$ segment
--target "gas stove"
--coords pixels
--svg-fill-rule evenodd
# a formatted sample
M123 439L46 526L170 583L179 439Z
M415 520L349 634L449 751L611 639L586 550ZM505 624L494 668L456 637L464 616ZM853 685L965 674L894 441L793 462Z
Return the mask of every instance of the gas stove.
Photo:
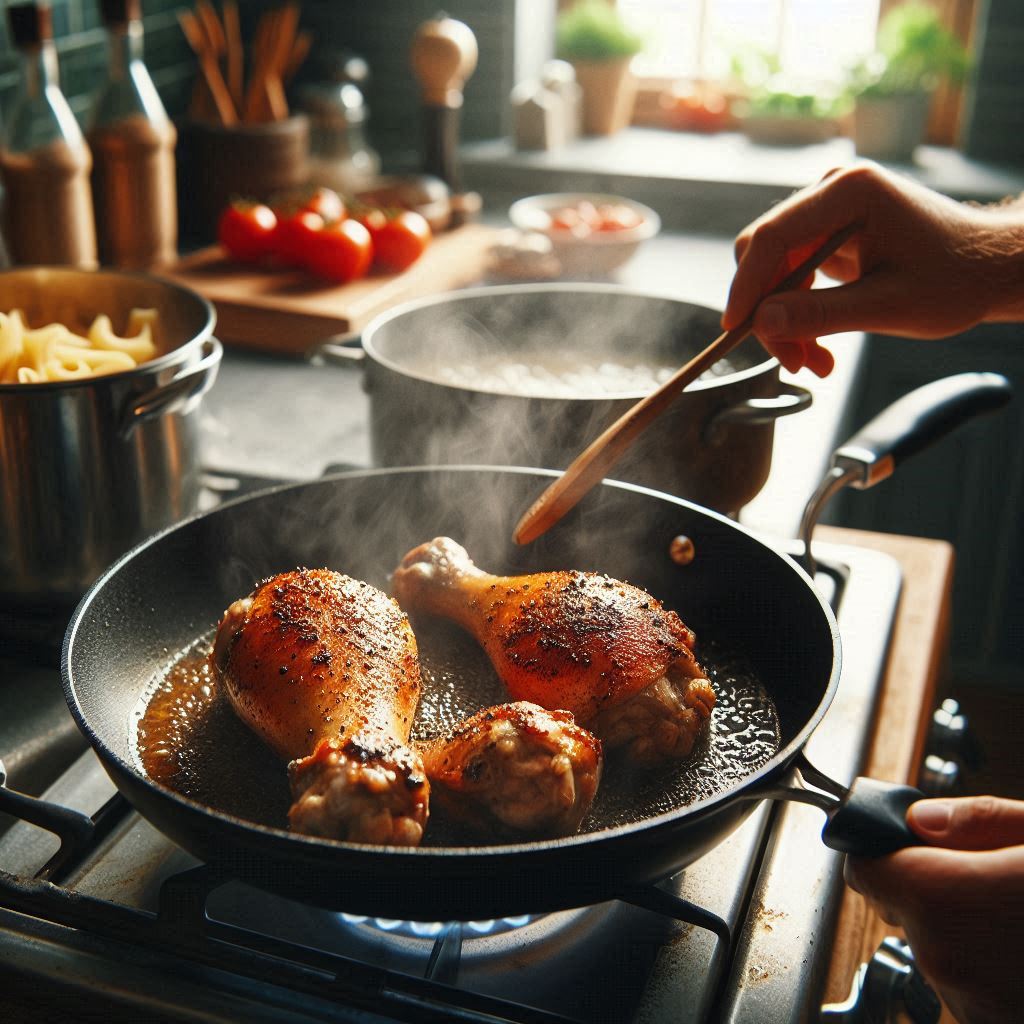
M822 812L802 804L764 802L726 841L672 879L605 904L529 918L465 922L407 922L347 915L296 903L214 873L157 831L119 795L65 710L57 667L20 658L0 664L0 749L12 788L71 810L70 823L44 819L44 828L0 814L0 972L10 1015L19 1020L386 1021L764 1022L818 1020L842 889L842 858L821 844ZM844 648L843 674L836 700L806 748L811 763L841 783L850 783L864 763L901 585L898 563L876 551L845 545L820 545L817 582L835 606Z

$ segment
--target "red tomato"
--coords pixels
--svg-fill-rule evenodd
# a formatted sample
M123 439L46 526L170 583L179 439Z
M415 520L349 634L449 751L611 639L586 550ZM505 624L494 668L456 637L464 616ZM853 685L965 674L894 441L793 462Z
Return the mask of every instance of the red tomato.
M291 216L279 219L274 234L272 251L277 260L286 266L295 267L306 267L317 236L323 229L325 225L323 217L317 213L307 210L302 210Z
M320 215L327 224L343 219L346 215L345 203L337 192L325 187L315 187L284 195L274 202L273 208L279 219L285 219L304 211L314 212Z
M325 226L314 238L306 265L314 274L337 283L345 283L363 276L369 268L373 253L373 245L369 231L364 225L354 219L347 219Z
M270 254L277 223L276 214L265 204L236 201L225 208L218 221L217 234L218 240L233 259L246 262L255 262Z
M423 216L416 212L404 210L389 216L380 211L372 211L362 218L372 237L374 263L384 269L394 272L405 270L420 258L432 239L432 234L429 224Z
M345 219L346 209L344 202L338 193L325 187L318 187L309 192L301 201L301 209L319 214L327 224Z
M642 216L632 208L623 204L604 204L597 209L598 222L595 228L600 231L614 231L631 229L641 224Z

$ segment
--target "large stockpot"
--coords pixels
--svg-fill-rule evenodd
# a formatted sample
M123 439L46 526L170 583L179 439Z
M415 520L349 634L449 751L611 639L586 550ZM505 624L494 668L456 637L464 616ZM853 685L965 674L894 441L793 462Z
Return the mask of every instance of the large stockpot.
M606 427L644 395L644 390L626 390L589 397L530 397L484 380L484 369L496 360L533 366L558 361L595 365L602 361L679 368L720 333L718 311L683 301L604 285L544 284L466 289L406 304L377 317L362 334L366 386L371 399L371 440L374 462L381 466L482 463L563 468ZM751 337L729 356L729 370L692 384L616 466L612 476L678 495L725 514L736 513L762 489L770 471L775 419L808 406L811 394L779 380L779 364ZM446 381L444 370L453 366L471 369L455 384ZM481 366L479 385L472 384L472 367Z
M109 563L143 537L195 511L199 493L198 425L195 408L214 380L223 351L212 334L215 318L212 306L195 292L151 275L35 266L0 272L0 311L21 310L32 326L55 322L82 327L103 313L121 330L132 308L154 308L158 314L155 336L160 352L156 358L124 372L76 380L0 386L0 609L26 614L57 615L72 605Z

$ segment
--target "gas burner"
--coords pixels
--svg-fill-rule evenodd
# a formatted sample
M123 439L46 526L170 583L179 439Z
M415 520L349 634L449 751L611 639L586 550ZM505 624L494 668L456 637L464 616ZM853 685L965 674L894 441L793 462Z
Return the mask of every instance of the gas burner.
M368 927L396 937L433 940L442 934L452 924L443 922L429 922L407 921L342 913L339 916L344 923L358 927ZM466 922L461 924L464 938L471 938L493 936L526 927L544 915L522 915L514 917Z

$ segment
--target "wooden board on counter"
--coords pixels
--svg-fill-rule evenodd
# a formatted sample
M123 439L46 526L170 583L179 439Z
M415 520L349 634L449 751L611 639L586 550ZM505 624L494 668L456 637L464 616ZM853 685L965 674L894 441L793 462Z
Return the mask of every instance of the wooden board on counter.
M374 274L344 285L325 285L304 272L246 266L226 259L219 245L190 254L163 274L189 287L210 300L217 310L216 334L224 343L298 356L328 338L359 332L376 314L405 301L468 285L481 278L488 251L499 229L479 224L468 224L437 236L417 263L400 274Z
M948 646L954 551L945 541L820 526L814 536L823 541L873 548L897 559L903 574L903 588L891 641L888 660L880 694L874 734L864 773L881 780L914 784L923 755L931 713L937 704L938 683ZM827 1002L843 1002L847 998L858 965L869 960L885 936L901 932L883 921L859 894L847 888L843 896L825 994ZM953 1024L948 1010L944 1008L941 1024Z

